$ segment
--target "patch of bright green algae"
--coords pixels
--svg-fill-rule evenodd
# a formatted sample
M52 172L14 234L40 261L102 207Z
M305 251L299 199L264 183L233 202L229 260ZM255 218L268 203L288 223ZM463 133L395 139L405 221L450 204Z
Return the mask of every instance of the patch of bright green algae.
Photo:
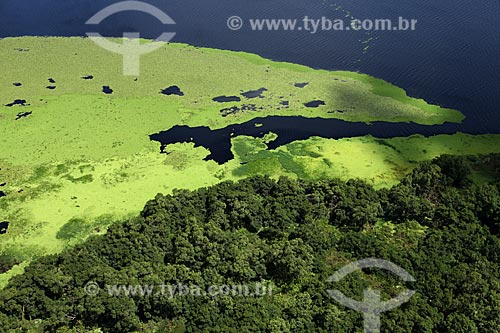
M99 105L103 112L120 111L120 106L113 103L118 99L143 99L149 111L163 110L167 121L193 126L207 125L214 129L268 115L298 115L306 117L336 118L351 121L364 121L413 122L423 124L440 124L444 122L459 122L464 118L460 112L430 105L423 101L408 97L403 90L386 82L363 74L317 70L294 64L275 62L247 53L198 48L182 44L168 44L156 51L141 57L141 77L129 77L122 74L122 56L102 49L87 38L54 38L25 37L0 39L0 54L3 70L0 82L2 89L0 96L0 106L21 98L27 100L35 114L39 106L56 104L54 97L69 95L85 95L89 100L87 104ZM240 103L216 103L211 98L223 95L235 95L260 88L267 88L263 98L243 99ZM219 111L225 107L252 103L257 106L257 111L249 111L222 117ZM171 85L178 85L185 96L162 96L159 91ZM60 102L69 114L78 112L78 101L71 102L71 98ZM326 101L326 105L318 108L306 108L303 104L318 99ZM114 94L106 96L101 91L103 85L112 87ZM293 87L296 82L309 82L305 88ZM285 108L279 103L285 100L289 102L289 107ZM85 75L95 76L93 80L82 80ZM21 87L12 86L13 81L23 83ZM8 112L7 108L0 107L0 113ZM53 78L57 83L49 83L47 78ZM48 85L57 87L53 90L46 89ZM21 53L18 49L30 50Z
M441 155L446 154L461 156L496 153L500 152L500 135L480 135L476 136L458 133L454 135L438 135L426 138L420 135L387 139L379 139L370 136L340 139L338 140L315 137L302 141L296 141L273 150L266 150L265 139L239 136L233 139L233 152L242 165L236 166L232 174L239 177L250 176L255 174L270 175L277 177L284 175L289 177L313 180L327 178L337 178L347 180L355 178L364 180L376 188L389 187L397 184L405 175L409 173L420 163L424 161L429 161Z
M157 193L170 193L176 188L194 189L258 174L316 179L329 177L362 178L378 187L393 185L419 161L428 160L442 153L465 154L500 152L499 136L471 136L465 135L399 138L380 140L369 137L336 140L316 138L294 142L270 152L266 145L277 138L271 132L263 138L236 137L232 139L234 159L222 165L204 159L210 152L189 142L168 145L168 154L159 154L159 143L149 141L148 135L179 125L208 126L214 129L268 115L298 115L308 117L334 117L352 121L410 121L425 124L459 121L464 117L457 111L444 109L407 97L403 90L381 81L373 81L364 75L316 70L304 66L273 62L254 55L237 52L202 49L180 44L169 44L141 59L141 77L123 77L121 57L103 50L85 38L46 38L26 37L0 39L0 56L3 72L0 79L0 182L8 183L1 189L8 195L0 199L0 220L10 221L8 232L0 237L0 254L15 258L19 264L0 276L0 288L36 256L58 252L85 239L90 235L103 233L109 224L132 217ZM266 87L264 97L233 103L215 103L212 98ZM255 103L258 111L241 112L223 118L219 112L221 108ZM184 93L183 97L161 95L159 90L177 84ZM316 99L326 100L326 106L315 109L304 108L303 103ZM16 99L25 99L29 105L4 107ZM105 84L113 89L113 95L105 95L100 91ZM30 116L15 121L18 112L32 111ZM295 82L309 82L305 88L294 88ZM289 101L290 108L282 108L282 100ZM46 89L47 85L56 85L56 90ZM20 87L13 86L14 81L22 83ZM90 74L94 79L82 80Z

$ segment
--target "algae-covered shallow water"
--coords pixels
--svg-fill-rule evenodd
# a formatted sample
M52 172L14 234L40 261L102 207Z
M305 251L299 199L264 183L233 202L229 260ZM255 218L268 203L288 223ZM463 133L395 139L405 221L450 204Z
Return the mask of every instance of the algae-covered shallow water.
M500 99L500 67L497 62L500 57L500 22L497 17L500 12L500 2L496 0L485 0L478 4L463 0L425 0L411 1L389 0L378 1L318 0L271 0L258 2L238 0L174 0L168 1L152 0L148 2L168 13L178 24L167 29L177 33L174 41L215 48L245 51L280 61L287 61L325 69L360 71L388 81L406 90L410 95L463 112L467 117L462 130L473 133L496 133L500 127L499 105ZM51 0L27 1L3 0L0 6L0 37L31 35L82 36L88 31L85 21L105 6L115 1L65 1ZM348 12L358 18L396 18L400 16L418 19L417 31L411 32L380 32L369 34L361 32L325 32L312 35L306 32L253 32L246 28L236 32L230 30L225 26L228 16L239 15L244 19L255 18L301 18L307 15L312 18L330 17L335 18L343 17ZM139 13L122 13L109 18L97 29L105 36L121 36L124 31L140 31L143 37L156 38L163 29L162 25L148 15Z

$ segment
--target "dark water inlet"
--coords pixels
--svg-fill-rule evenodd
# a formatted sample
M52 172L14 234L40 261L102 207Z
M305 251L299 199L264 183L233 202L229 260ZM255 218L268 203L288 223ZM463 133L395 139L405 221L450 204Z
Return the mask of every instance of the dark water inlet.
M231 138L241 135L261 138L267 133L272 132L278 135L277 139L267 144L268 149L274 149L297 140L304 140L315 136L324 138L337 139L370 135L382 139L396 137L404 137L416 134L423 135L427 137L439 134L455 134L461 130L461 125L448 123L443 125L428 126L411 123L398 123L376 122L369 124L348 122L336 119L275 116L261 118L256 118L242 124L234 124L221 129L212 130L208 127L175 126L168 130L153 134L149 136L151 140L161 143L161 153L168 153L166 145L183 142L193 142L195 147L200 146L207 148L212 153L204 160L213 160L220 164L225 163L234 158L231 148Z

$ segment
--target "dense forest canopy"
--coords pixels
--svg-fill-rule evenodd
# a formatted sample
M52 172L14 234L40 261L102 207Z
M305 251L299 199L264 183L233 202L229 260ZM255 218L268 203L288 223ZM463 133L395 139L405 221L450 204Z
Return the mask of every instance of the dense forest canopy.
M498 178L487 183L475 181L473 168L495 175L499 156L468 158L443 156L433 161L420 165L397 186L377 191L362 181L325 180L312 182L282 178L276 181L265 177L254 177L236 183L227 182L194 191L178 190L172 195L159 195L148 203L139 217L110 227L105 235L92 237L83 244L57 255L43 257L31 263L24 274L14 277L0 295L0 327L7 332L85 332L99 328L105 332L362 332L363 316L328 297L327 289L339 289L351 298L362 300L364 289L371 287L382 291L382 299L394 297L406 288L416 290L415 296L402 306L382 314L382 332L500 332L500 184ZM136 295L111 296L104 291L107 285L159 285L163 283L205 286L262 283L272 287L272 292L261 297L185 295L181 297L159 297ZM351 274L339 283L328 282L328 277L346 264L362 258L382 258L401 266L415 278L416 282L403 282L393 274L377 268ZM91 296L85 288L92 280L102 291ZM9 258L2 257L0 267L9 265Z

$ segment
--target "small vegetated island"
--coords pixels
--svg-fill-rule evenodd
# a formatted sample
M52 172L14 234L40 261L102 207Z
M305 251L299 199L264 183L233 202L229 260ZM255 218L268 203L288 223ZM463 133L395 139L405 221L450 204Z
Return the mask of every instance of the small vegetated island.
M90 235L104 234L111 224L137 216L146 203L158 193L169 194L175 189L193 190L227 181L235 181L258 175L308 180L340 179L344 181L357 178L378 189L395 186L421 162L429 161L442 154L473 155L500 152L500 138L495 135L473 135L450 133L423 136L396 130L385 135L370 135L369 126L414 124L424 135L431 125L460 122L465 118L459 111L443 108L409 96L401 89L379 79L353 72L317 70L295 64L275 62L252 54L202 48L173 43L141 58L141 76L135 77L123 76L121 56L103 50L86 38L55 38L23 37L0 39L0 57L2 64L0 79L0 220L0 287L4 287L12 276L19 274L38 256L58 253L83 241ZM332 124L332 135L313 130L315 120ZM490 172L478 172L473 175L478 182L491 181ZM289 122L291 127L287 129L272 124ZM363 126L362 130L350 132L351 126Z

